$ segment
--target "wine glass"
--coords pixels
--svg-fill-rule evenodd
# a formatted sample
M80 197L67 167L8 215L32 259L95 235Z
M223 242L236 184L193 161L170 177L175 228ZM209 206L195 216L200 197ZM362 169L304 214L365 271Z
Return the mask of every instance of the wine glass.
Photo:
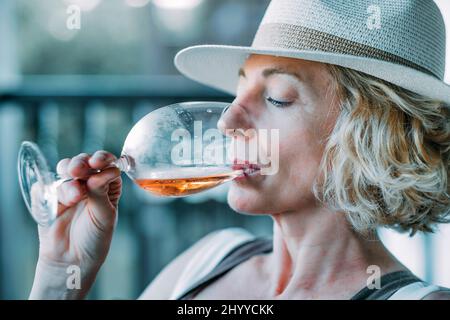
M217 128L217 123L222 113L228 108L229 104L220 102L184 102L163 107L149 113L136 123L127 136L120 157L112 164L124 172L140 187L155 195L173 197L186 196L212 188L240 176L255 173L257 168L233 168L233 154L230 150L231 140L229 136L224 136ZM43 226L49 226L57 217L58 199L58 187L63 183L73 178L63 177L50 171L45 158L37 145L32 142L24 141L19 151L18 162L19 181L24 200L29 211L37 223ZM101 171L93 170L92 175Z

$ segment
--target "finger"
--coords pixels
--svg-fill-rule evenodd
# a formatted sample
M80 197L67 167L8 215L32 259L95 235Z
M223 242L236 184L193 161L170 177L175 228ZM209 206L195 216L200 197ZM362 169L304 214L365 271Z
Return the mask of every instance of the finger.
M111 165L116 159L116 158L112 153L102 150L98 151L96 151L93 155L88 161L89 166L94 169L103 169Z
M90 176L86 183L89 195L90 196L105 197L106 199L108 195L109 185L111 183L116 179L119 178L121 173L119 169L115 167L110 167L97 174Z
M58 205L58 215L63 213L66 209L71 207L75 205L87 196L87 191L85 183L79 180L73 180L66 182L62 183L57 189Z
M102 230L109 230L115 226L117 220L116 207L118 199L120 195L121 178L120 177L120 171L117 167L112 167L103 170L103 171L90 177L86 182L88 193L88 197L91 209L89 212L92 220L95 225ZM112 199L110 199L109 192L113 193Z
M84 178L89 176L92 172L88 162L90 155L85 153L81 153L71 159L69 164L68 165L68 170L67 170L69 175L74 178Z
M59 176L65 177L69 176L68 171L68 166L70 162L71 159L69 158L64 158L58 162L56 170Z
M121 177L119 177L111 182L109 185L108 196L110 201L114 208L116 208L118 207L118 203L121 195L122 187L122 181Z

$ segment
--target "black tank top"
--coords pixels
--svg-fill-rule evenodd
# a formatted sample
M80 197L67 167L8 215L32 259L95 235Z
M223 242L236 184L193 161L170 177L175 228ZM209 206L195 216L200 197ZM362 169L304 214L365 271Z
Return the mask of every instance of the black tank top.
M244 243L235 248L227 255L220 262L212 271L196 283L181 296L178 300L191 300L202 290L236 266L254 256L260 254L270 253L273 249L273 241L269 238L258 238ZM397 271L383 275L380 279L380 289L371 289L364 287L351 298L351 300L386 300L398 290L407 285L421 280L409 271Z

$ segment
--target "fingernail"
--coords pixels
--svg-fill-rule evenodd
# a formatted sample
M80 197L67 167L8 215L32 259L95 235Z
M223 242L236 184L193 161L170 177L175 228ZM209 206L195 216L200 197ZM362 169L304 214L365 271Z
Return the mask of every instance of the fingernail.
M103 154L97 154L94 156L94 160L97 161L104 161L106 160L106 156Z
M77 166L81 167L82 168L86 168L87 167L85 162L80 160L80 162L79 160Z

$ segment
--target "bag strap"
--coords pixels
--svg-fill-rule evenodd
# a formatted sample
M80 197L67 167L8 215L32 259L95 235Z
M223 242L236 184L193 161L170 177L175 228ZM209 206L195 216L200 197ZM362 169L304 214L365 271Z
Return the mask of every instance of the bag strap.
M268 238L256 238L238 246L229 253L211 272L194 284L178 299L183 300L191 300L201 291L206 287L229 271L243 262L256 255L261 254L270 253L272 250L272 239Z
M197 251L182 272L169 299L173 300L178 299L181 297L198 282L213 271L220 262L232 251L237 247L256 238L255 236L241 228L228 228L226 229L220 230L211 235L211 239L202 247Z
M381 288L377 289L370 289L366 286L350 299L352 300L420 300L430 293L443 290L441 287L426 283L409 271L396 271L383 275L380 279Z
M419 281L408 285L401 288L394 293L388 300L420 300L431 293L444 290L444 289L438 286L429 284L423 281Z
M397 291L401 288L410 284L420 281L415 275L408 271L397 271L388 273L381 276L380 281L380 288L370 288L365 286L357 293L350 300L386 300L390 297Z

